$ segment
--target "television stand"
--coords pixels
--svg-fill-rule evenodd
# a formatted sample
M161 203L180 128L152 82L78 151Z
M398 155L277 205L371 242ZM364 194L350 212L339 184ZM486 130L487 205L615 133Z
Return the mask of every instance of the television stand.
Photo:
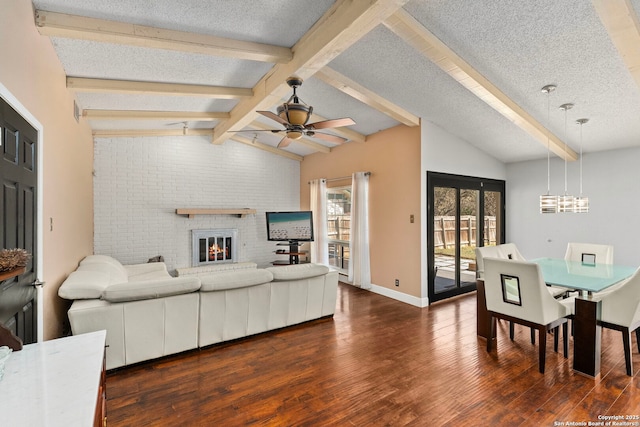
M300 263L300 256L306 256L308 252L299 250L299 241L290 241L288 242L278 243L277 246L288 246L289 250L280 249L276 250L276 254L281 255L288 255L288 260L277 260L272 263L274 265L291 265Z

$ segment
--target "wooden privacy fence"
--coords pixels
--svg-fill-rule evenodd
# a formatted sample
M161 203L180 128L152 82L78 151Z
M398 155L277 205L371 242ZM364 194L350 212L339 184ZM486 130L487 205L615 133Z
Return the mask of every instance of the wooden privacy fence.
M436 216L434 219L434 242L435 248L441 248L445 249L455 246L456 226L455 216ZM477 234L476 223L476 216L460 216L460 244L463 246L476 246L476 238ZM486 216L484 219L484 246L496 244L496 216Z

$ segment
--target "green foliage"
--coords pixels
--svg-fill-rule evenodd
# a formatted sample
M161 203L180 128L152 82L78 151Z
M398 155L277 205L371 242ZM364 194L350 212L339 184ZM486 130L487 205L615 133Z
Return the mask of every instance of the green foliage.
M475 260L475 246L461 246L460 250L460 254L461 258ZM435 251L435 255L455 256L455 248L446 248L448 249L436 248Z

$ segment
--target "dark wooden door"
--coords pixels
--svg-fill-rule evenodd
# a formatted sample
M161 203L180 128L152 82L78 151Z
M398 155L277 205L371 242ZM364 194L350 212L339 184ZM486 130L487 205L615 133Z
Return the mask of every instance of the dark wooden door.
M33 284L36 280L37 252L36 244L37 240L36 225L37 213L37 131L7 103L0 97L0 130L1 142L0 176L2 184L2 192L0 200L0 240L4 248L23 248L32 255L24 273L16 277L0 282L0 323L6 327L28 344L37 341L37 328L36 291Z

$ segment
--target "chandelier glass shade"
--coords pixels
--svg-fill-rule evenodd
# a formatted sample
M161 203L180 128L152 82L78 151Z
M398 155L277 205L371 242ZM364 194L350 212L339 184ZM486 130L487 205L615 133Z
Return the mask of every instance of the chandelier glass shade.
M579 196L575 198L574 212L579 213L589 213L589 198L583 194L583 170L582 157L583 159L582 149L583 141L582 126L590 120L586 118L577 119L576 123L580 125L580 175L579 179L580 185L580 191Z
M575 197L568 194L567 187L567 163L566 148L567 146L565 141L564 146L564 151L565 155L564 164L564 193L562 196L558 196L558 213L567 213L574 212L575 206ZM565 103L567 104L562 104L559 108L564 111L564 115L565 139L566 141L567 135L567 111L575 106L570 103Z
M558 208L558 198L554 195L546 194L540 196L540 213L556 213Z
M556 89L556 85L547 85L542 88L542 92L547 94L547 130L546 128L547 136L547 190L546 194L540 196L539 205L540 213L546 214L549 213L556 213L558 209L558 201L557 196L550 194L550 164L549 135L549 130L548 130L550 119L550 93Z

